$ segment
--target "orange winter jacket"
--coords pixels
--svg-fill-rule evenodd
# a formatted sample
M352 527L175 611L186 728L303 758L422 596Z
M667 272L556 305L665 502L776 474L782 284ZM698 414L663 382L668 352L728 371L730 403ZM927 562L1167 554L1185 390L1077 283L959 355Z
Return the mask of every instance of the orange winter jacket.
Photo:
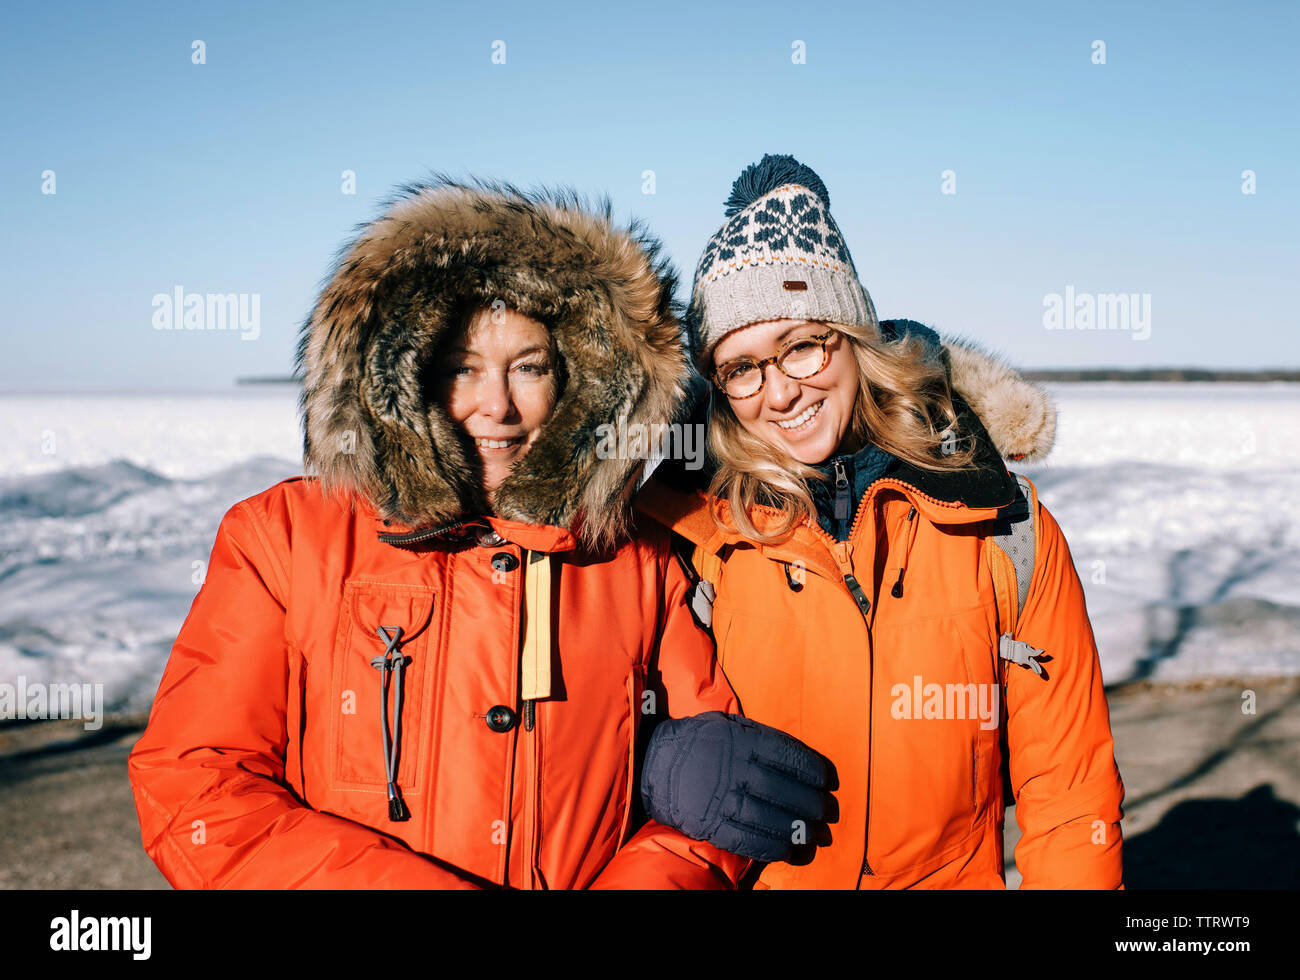
M960 426L978 439L978 470L958 474L922 470L896 460L859 500L849 541L839 542L808 518L784 544L764 545L749 541L730 525L726 502L658 474L643 489L637 505L695 544L696 564L714 567L713 627L720 662L748 718L785 730L830 758L838 773L838 820L830 826L832 840L807 865L769 864L758 879L759 888L1005 888L1002 825L1004 809L1000 769L1005 738L1021 836L1015 855L1024 888L1122 888L1120 819L1123 788L1116 764L1099 664L1082 588L1060 527L1041 504L1036 512L1037 561L1016 637L1046 653L1044 677L998 658L998 639L1004 628L991 573L993 519L1015 496L1015 485L980 418L958 395ZM990 409L1018 392L1022 406L1047 397L1005 373L995 385L971 392L971 402ZM1025 420L1006 432L1006 412L988 411L1002 425L998 445L1025 441ZM1039 456L1050 447L1051 420L1030 436L1029 450ZM751 514L758 528L774 527L777 512L759 506ZM953 362L968 366L975 352L958 350ZM954 373L957 390L971 376Z
M286 480L231 507L220 524L203 584L171 652L145 733L130 753L129 770L146 851L176 887L460 888L493 884L519 888L733 888L750 863L640 816L636 807L637 740L653 717L737 710L736 698L715 666L712 641L683 603L688 582L671 555L668 532L647 519L633 525L629 499L645 462L599 453L595 433L621 409L635 425L666 424L681 402L690 368L671 305L671 275L656 262L653 242L562 195L553 199L486 184L439 183L411 186L343 252L300 337L305 476ZM473 448L425 387L428 367L462 304L494 308L501 298L550 327L569 375L549 421L486 506Z
M652 887L729 887L746 862L650 821L631 837L636 733L650 691L657 711L673 715L736 709L734 695L714 668L712 644L682 602L687 582L669 555L666 531L645 532L603 561L575 552L570 532L491 518L491 529L509 543L493 544L485 524L481 540L460 549L406 550L377 538L389 529L364 505L355 511L321 495L318 480L295 477L235 505L222 521L203 585L175 643L144 735L131 752L129 767L146 850L176 887L455 888L480 880L522 888ZM553 610L556 697L535 702L531 731L524 724L518 673L524 549L562 556ZM402 627L405 670L398 782L411 819L388 820L380 672L370 662L386 648L377 627ZM488 724L497 705L514 713L507 731Z

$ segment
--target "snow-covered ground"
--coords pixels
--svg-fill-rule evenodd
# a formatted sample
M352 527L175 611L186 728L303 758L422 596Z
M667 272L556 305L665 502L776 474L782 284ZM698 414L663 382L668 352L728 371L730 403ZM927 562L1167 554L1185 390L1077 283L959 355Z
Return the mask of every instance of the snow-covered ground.
M0 482L0 683L99 683L103 683L105 711L147 710L171 646L195 596L221 517L233 504L301 471L301 442L296 415L297 389L289 385L197 395L0 395L0 459L6 476Z
M192 600L220 518L233 503L302 470L295 387L270 386L200 394L29 394L0 396L0 683L104 683L106 710L147 709L170 648ZM1300 384L1141 384L1050 384L1061 414L1056 448L1047 463L1024 467L1065 532L1084 585L1107 681L1300 674Z
M1300 673L1300 384L1183 384L1081 383L1048 385L1058 401L1059 416L1057 446L1044 464L1023 467L1064 531L1081 578L1107 682L1132 679L1179 680L1211 676L1291 675Z

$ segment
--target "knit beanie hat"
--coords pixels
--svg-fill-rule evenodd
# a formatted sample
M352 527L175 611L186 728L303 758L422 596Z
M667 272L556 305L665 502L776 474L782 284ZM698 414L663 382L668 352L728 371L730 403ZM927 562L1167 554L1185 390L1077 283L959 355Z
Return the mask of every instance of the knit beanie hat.
M829 211L829 194L823 182L813 170L788 155L768 155L745 169L735 181L724 212L729 220L710 238L696 268L686 319L697 363L703 366L716 343L730 332L753 323L784 318L836 322L879 330L872 299L860 282L845 242Z

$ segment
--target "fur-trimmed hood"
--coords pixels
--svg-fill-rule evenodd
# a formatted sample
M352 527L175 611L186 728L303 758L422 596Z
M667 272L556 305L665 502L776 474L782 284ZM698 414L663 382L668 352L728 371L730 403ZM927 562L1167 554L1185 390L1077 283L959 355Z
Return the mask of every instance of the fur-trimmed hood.
M428 397L421 382L456 307L468 300L489 307L498 302L549 326L563 360L568 380L542 433L496 492L494 513L504 519L568 529L588 545L612 543L626 531L630 498L644 461L601 457L597 429L604 424L665 424L676 420L689 386L689 360L672 299L675 277L658 244L638 222L616 227L608 199L590 205L570 190L524 192L510 185L481 181L461 183L438 176L403 187L341 252L299 337L295 366L301 379L305 467L320 476L322 490L363 495L385 521L414 527L439 526L487 511L478 463L444 410Z
M942 342L948 359L951 384L980 418L1000 456L1015 462L1033 463L1042 461L1050 452L1055 442L1057 415L1054 401L1042 387L1024 378L1016 369L975 341L955 336Z

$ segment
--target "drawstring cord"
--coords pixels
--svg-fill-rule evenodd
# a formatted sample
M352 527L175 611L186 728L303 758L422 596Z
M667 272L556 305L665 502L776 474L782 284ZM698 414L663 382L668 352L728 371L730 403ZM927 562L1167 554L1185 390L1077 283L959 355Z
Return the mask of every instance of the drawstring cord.
M398 756L399 752L403 696L403 670L412 660L396 650L403 633L402 626L392 627L396 634L390 635L385 627L380 626L376 629L386 644L384 653L370 660L371 666L381 671L382 679L381 712L382 738L387 782L389 821L402 821L410 819L410 814L401 796L397 781ZM394 721L392 738L390 743L388 703L390 680L395 674Z
M906 520L909 524L902 562L897 580L891 590L891 595L896 598L901 598L903 594L903 578L914 539L917 526L915 519L917 511L915 506L911 506Z

